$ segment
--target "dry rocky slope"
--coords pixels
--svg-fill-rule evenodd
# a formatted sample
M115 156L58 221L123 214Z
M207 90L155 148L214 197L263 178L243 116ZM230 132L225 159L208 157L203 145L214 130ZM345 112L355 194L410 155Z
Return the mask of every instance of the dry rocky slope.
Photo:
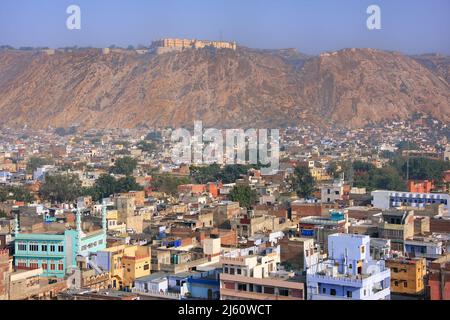
M389 119L404 119L416 112L426 113L444 121L450 120L450 84L445 76L448 60L425 56L409 57L399 53L365 49L348 49L311 57L303 55L294 50L257 50L240 47L237 51L204 49L157 55L140 55L131 51L102 54L100 50L94 49L72 52L58 52L53 55L38 52L9 50L0 51L0 125L11 127L67 127L75 124L85 128L117 128L179 126L191 127L194 120L202 120L205 127L234 128L268 127L275 128L307 121L320 125L327 123L356 127Z

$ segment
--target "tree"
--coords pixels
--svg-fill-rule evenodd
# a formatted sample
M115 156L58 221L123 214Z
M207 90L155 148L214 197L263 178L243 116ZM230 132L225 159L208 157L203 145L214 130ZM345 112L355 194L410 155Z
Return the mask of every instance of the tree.
M137 166L137 160L133 159L132 157L126 156L116 160L114 165L111 169L111 173L127 175L131 175Z
M115 187L115 191L116 193L134 191L139 191L143 189L140 185L136 183L136 179L134 177L130 176L126 176L116 181Z
M414 157L409 160L409 178L419 180L432 180L440 182L442 179L443 172L450 169L450 163L442 160L432 159L420 157ZM408 169L407 159L403 158L397 162L396 161L397 169L402 173L403 177L406 177Z
M157 190L174 196L178 194L178 187L179 185L188 184L190 183L190 179L186 177L180 178L175 177L165 174L166 175L161 175L155 176L155 177L152 182L152 186Z
M43 166L44 165L48 165L53 164L53 161L51 159L39 157L30 157L27 163L26 169L28 173L32 173L38 168Z
M155 131L151 131L153 132L150 132L146 135L145 140L147 140L155 142L160 142L162 141L162 137L160 133Z
M65 202L71 202L81 195L81 182L76 174L58 174L56 175L52 175L46 176L44 184L41 186L40 193L43 198L52 202L64 203Z
M6 201L8 196L8 192L7 192L6 188L4 188L0 187L0 202L2 202Z
M208 166L201 167L191 166L190 168L191 176L196 183L201 183L203 184L208 182L221 181L224 183L233 183L243 175L247 173L250 168L260 169L260 165L227 165L222 168L217 164L215 163Z
M34 201L34 197L33 195L29 190L22 186L8 186L6 187L0 187L0 202L3 202L7 200L13 200L26 202L30 202Z
M12 200L21 201L29 203L34 201L34 197L32 193L29 190L22 186L11 186L13 187L8 187L6 191L7 193L7 199Z
M242 207L249 208L255 204L257 200L257 194L255 190L253 190L248 186L235 186L230 192L230 199L233 201L239 202L240 206Z
M395 145L398 149L398 153L399 151L400 153L405 150L419 150L419 146L416 143L407 141L401 141Z
M335 162L331 162L327 169L327 171L328 175L329 175L335 179L339 178L339 175L340 177L342 171L340 170L338 164Z
M136 182L135 178L131 176L124 177L117 180L113 176L106 174L102 174L96 181L93 187L83 188L81 194L85 196L91 196L94 201L99 201L104 198L108 197L116 193L119 193L133 191L140 191L144 188L138 184Z
M292 181L292 186L295 191L299 197L307 198L311 196L315 189L315 182L308 168L303 166L298 166L295 168L294 175Z
M93 199L98 200L107 197L115 193L116 189L116 181L113 177L108 174L102 174L96 181L94 185L94 190L91 191L93 196L97 196Z
M155 151L157 148L155 143L143 141L140 141L137 146L139 150L140 148L143 152L147 152L149 153Z

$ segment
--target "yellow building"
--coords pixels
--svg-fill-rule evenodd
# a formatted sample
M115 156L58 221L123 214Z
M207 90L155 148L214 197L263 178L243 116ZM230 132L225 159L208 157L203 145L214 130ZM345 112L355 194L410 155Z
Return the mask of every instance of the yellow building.
M136 250L128 251L126 253L122 258L123 274L123 286L130 288L134 287L134 280L141 277L145 276L150 275L151 271L151 264L150 247L136 246Z
M325 168L321 167L313 167L309 169L310 171L311 176L317 181L327 181L332 179L330 175L328 175L327 171Z
M386 260L386 266L391 269L391 291L392 293L416 295L422 293L425 288L424 282L424 278L426 274L426 260L423 258L413 258L409 259L403 258L399 258L395 259Z
M151 274L151 251L150 247L131 245L118 245L97 252L97 262L104 271L109 271L110 274L112 287L119 290L127 288L131 289L133 286L134 279Z
M127 229L126 223L120 222L119 219L119 215L117 210L109 210L107 213L107 218L106 216L107 222L107 230L119 233L126 233L126 227Z

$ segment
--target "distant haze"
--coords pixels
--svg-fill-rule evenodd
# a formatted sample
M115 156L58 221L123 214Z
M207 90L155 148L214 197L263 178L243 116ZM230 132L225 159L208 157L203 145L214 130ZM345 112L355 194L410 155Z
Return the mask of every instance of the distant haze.
M257 48L295 48L302 52L312 54L352 47L400 51L409 54L435 52L450 54L450 0L266 0L83 0L1 0L0 5L0 45L57 47L74 46L106 47L114 44L123 47L140 44L148 46L152 40L168 37L226 40L234 40L241 45ZM381 7L382 30L369 31L366 26L367 15L366 10L372 3ZM67 30L66 25L66 8L73 4L81 6L81 30Z

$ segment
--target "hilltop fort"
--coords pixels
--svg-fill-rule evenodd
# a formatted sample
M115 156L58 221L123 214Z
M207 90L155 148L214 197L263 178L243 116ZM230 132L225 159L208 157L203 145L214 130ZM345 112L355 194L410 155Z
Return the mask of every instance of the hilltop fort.
M150 50L158 54L162 54L167 52L178 51L182 51L188 49L199 49L207 47L212 47L218 49L229 49L236 50L237 47L236 42L216 41L205 40L187 39L183 39L165 38L157 41L153 41Z

